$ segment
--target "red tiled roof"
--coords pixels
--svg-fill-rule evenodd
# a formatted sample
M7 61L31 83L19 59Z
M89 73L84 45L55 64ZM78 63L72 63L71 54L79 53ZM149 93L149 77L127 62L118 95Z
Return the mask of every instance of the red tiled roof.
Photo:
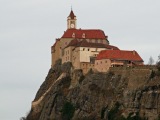
M143 62L143 60L142 59L136 51L132 51L118 50L104 50L100 52L97 57L97 60L105 59L120 60L126 60L135 61L139 61Z
M110 45L106 45L107 50L108 49L115 50L119 50L119 48L115 46Z
M74 12L71 10L71 11L68 17L71 17L71 19L75 19L73 18L77 16L74 15Z
M85 34L85 39L106 39L106 37L104 31L97 29L67 29L67 31L63 34L62 38L74 38L72 37L73 33L75 34L75 38L84 39L82 36Z
M85 39L81 40L75 39L73 40L69 43L67 47L69 46L80 47L88 47L101 48L106 48L106 45L101 43L90 43L86 41L88 40Z
M104 44L100 43L91 43L90 41L90 43L85 39L82 40L76 39L72 40L67 46L67 47L71 46L80 47L88 47L92 48L90 47L95 48L105 48L114 50L118 50L120 49L114 46Z

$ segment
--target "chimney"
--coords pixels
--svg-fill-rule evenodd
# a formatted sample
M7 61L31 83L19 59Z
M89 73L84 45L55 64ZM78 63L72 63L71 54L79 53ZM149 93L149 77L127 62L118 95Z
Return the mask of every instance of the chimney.
M74 34L73 32L72 37L75 38L75 33Z
M85 38L85 33L83 33L82 36L82 38Z
M136 53L135 49L134 51L133 49L133 55L137 54Z

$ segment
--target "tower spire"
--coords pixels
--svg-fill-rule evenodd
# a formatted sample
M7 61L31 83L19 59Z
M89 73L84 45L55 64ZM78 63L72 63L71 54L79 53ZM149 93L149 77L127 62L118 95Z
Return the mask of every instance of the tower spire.
M75 19L73 18L76 17L72 9L72 8L71 6L71 11L68 17L71 17L71 19Z
M76 20L77 20L75 15L72 9L72 5L71 7L71 11L68 17L67 18L67 28L70 29L76 29Z

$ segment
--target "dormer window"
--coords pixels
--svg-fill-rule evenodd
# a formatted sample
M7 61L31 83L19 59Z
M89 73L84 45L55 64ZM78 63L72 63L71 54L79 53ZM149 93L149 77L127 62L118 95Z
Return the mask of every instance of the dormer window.
M85 33L83 33L82 36L82 38L85 38Z
M73 32L72 37L75 38L75 33L74 34Z

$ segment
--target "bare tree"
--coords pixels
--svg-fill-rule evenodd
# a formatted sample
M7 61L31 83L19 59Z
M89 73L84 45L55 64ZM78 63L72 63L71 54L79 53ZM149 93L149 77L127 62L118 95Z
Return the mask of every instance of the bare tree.
M156 64L158 70L160 71L160 54L158 57L158 60Z
M153 65L154 64L154 60L151 55L148 62L149 65Z

